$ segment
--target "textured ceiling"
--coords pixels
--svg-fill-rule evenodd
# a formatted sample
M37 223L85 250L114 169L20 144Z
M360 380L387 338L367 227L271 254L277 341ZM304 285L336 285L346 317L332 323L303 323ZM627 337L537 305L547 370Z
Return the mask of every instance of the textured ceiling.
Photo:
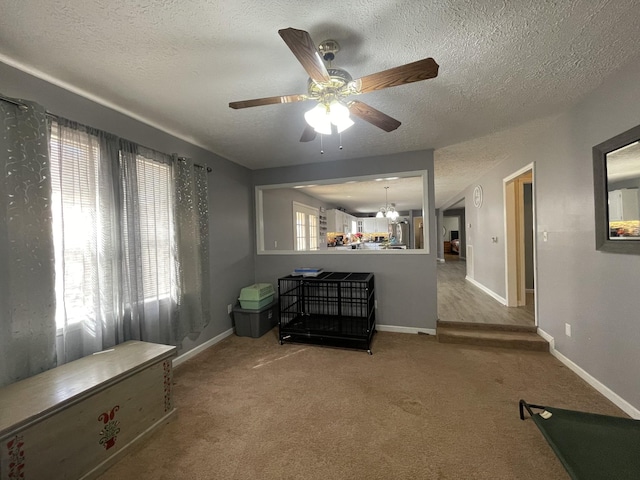
M483 140L475 140L474 149L463 143L561 111L601 84L605 77L638 57L637 40L640 36L637 0L524 0L484 1L458 0L310 1L202 0L67 0L61 3L38 0L0 0L0 60L88 94L102 102L204 147L224 157L253 169L394 153L431 148L436 148L436 205L441 205L499 159L476 154ZM388 134L360 120L342 135L342 151L336 136L324 139L324 155L320 155L320 142L299 143L304 126L303 113L313 105L307 102L233 110L227 107L230 101L306 92L307 75L276 32L288 26L308 31L317 43L329 37L338 41L342 48L332 65L347 69L355 78L431 56L441 65L438 78L361 95L359 99L403 122L399 129Z
M415 177L394 177L378 178L369 180L351 179L347 182L335 183L330 182L312 185L298 185L293 187L308 195L343 208L350 213L376 213L381 207L394 206L398 211L419 210L423 209L423 180L421 176Z

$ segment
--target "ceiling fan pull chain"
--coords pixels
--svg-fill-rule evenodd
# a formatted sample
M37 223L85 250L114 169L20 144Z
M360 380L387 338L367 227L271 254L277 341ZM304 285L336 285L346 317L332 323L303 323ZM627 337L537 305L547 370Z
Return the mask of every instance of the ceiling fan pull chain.
M323 154L324 154L323 147L323 136L325 135L321 134L320 135L321 148L320 153Z
M343 149L342 140L341 131L339 134L339 150L342 150Z

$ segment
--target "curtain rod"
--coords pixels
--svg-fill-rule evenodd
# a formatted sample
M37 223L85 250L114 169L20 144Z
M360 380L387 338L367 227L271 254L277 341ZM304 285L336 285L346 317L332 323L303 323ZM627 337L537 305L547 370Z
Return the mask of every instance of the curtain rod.
M14 105L21 109L27 109L28 107L27 105L17 100L12 99L1 94L0 95L0 100L1 100ZM196 164L194 163L194 166L205 169L209 173L213 172L211 167ZM53 118L57 118L57 116L47 111L45 114ZM183 157L179 157L179 160L185 161L186 159Z
M10 103L22 109L27 109L28 107L27 105L19 101L6 97L5 96L0 94L0 100Z
M210 173L214 170L212 168L208 166L204 166L199 164L194 163L194 166L199 168L206 169L207 172ZM188 158L184 157L178 157L178 160L181 161L186 162Z
M24 103L14 99L12 99L0 94L0 100L12 104L16 106L22 110L27 110L29 106ZM55 119L59 118L56 115L51 113L47 111L45 111L45 115Z

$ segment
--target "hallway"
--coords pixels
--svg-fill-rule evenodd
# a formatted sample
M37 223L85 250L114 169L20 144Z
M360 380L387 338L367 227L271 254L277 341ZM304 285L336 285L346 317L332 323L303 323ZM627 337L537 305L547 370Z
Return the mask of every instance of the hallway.
M455 255L445 255L445 263L438 262L437 273L438 316L440 321L511 325L535 326L535 314L533 298L533 294L528 294L527 305L522 307L506 307L484 292L469 282L465 280L466 270L466 263Z

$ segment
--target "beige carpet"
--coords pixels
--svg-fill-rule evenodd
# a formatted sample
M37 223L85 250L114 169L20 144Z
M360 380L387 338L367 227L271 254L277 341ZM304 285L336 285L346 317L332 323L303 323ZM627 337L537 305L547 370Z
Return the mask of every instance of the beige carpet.
M180 366L174 371L176 414L170 422L157 430L141 445L106 472L100 480L121 479L323 479L569 479L567 474L532 421L520 421L518 414L518 399L523 398L529 402L624 417L623 413L548 353L437 343L433 336L379 332L374 338L371 357L364 352L293 344L279 345L275 329L259 339L232 336Z

